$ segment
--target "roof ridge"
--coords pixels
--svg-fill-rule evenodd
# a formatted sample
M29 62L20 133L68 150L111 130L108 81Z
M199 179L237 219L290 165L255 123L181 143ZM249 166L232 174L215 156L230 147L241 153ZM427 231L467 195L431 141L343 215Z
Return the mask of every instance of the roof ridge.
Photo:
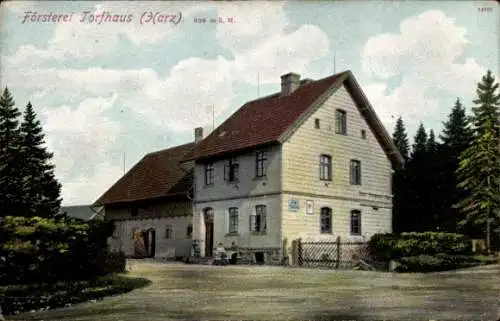
M349 71L351 70L346 70L342 72L341 72L331 75L318 79L305 78L301 80L307 80L305 79L311 80L311 81L300 86L299 88L302 88L307 87L321 81L327 80L327 79L340 76L342 74L351 72ZM256 98L248 101L243 104L242 107L250 103L254 103L255 102L263 99L267 99L272 97L281 95L280 91L273 93L266 96Z
M159 150L145 154L144 157L149 156L166 152L177 148L186 147L191 144L195 145L194 144L194 142L190 142L192 143L187 143L170 147Z

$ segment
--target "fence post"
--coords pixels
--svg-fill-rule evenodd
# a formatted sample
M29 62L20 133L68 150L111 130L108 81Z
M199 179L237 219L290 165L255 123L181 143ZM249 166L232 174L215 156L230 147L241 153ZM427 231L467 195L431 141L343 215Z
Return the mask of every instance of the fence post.
M292 265L296 265L297 263L297 240L292 240L291 247L291 263Z
M301 266L303 265L303 255L302 240L300 237L297 241L297 253L298 253L297 257L298 261L298 265Z
M336 240L337 250L336 266L337 270L340 266L341 254L341 240L339 235Z

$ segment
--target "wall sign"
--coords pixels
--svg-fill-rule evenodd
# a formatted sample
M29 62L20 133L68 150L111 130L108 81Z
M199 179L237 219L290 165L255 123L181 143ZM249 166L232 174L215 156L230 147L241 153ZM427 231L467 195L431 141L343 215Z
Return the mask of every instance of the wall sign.
M295 212L299 211L300 207L299 202L299 200L290 199L288 202L288 210L291 211Z
M306 215L313 215L314 212L313 201L308 200L307 202L306 200Z

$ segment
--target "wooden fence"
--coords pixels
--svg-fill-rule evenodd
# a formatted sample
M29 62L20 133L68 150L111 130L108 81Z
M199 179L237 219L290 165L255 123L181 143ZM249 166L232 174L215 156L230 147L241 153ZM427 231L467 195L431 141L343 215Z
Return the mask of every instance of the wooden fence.
M359 242L341 241L341 237L337 237L336 240L311 240L297 239L292 242L292 259L291 264L299 266L308 267L339 268L352 268L355 264L361 260L369 260L369 254L367 244L366 242Z

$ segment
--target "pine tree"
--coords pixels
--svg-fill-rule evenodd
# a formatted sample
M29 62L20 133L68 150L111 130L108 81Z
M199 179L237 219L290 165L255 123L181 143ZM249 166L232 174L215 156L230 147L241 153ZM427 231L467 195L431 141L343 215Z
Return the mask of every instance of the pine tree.
M443 124L444 128L440 137L442 144L440 149L439 170L441 177L441 194L442 199L441 206L439 210L440 217L439 224L446 232L458 232L458 226L459 211L453 205L466 196L462 190L457 187L458 182L455 174L458 168L460 154L469 147L473 134L470 127L470 123L466 115L466 111L458 97L446 121ZM468 233L462 229L461 232Z
M412 151L411 155L412 159L416 158L417 157L423 157L427 149L427 143L428 139L426 131L424 126L421 122L415 136L413 145L412 146Z
M394 131L392 140L393 139L394 143L406 161L408 160L409 154L409 142L406 130L406 128L403 121L401 117L400 116L397 120Z
M26 194L26 212L24 216L32 216L53 217L59 213L61 201L60 194L61 187L55 178L54 171L54 166L50 163L53 155L46 150L43 131L40 123L37 119L32 104L28 103L25 110L21 127L21 143L23 188Z
M442 198L441 199L442 178L440 174L440 158L439 151L440 147L436 140L434 132L431 128L426 144L425 159L424 165L427 175L422 177L425 188L424 191L427 195L426 204L427 208L426 211L428 220L426 221L425 228L426 231L438 231L442 229L440 222Z
M410 158L408 162L406 177L406 185L408 196L408 201L406 207L406 215L410 231L422 232L426 230L429 224L430 218L433 214L429 213L428 198L428 187L427 176L429 175L427 167L427 146L428 140L426 131L424 126L421 122L415 136Z
M0 187L0 218L9 215L14 215L18 212L23 201L23 194L21 188L19 173L19 147L20 142L18 117L21 115L19 111L15 106L14 100L8 88L5 88L0 99Z
M408 192L406 176L407 169L405 167L394 170L392 178L393 208L392 223L393 231L397 233L403 232L409 230L409 223L407 215L407 208ZM399 117L396 123L392 138L394 143L405 160L407 162L409 155L409 142L405 125L401 117Z
M464 224L469 223L479 227L484 227L488 251L491 247L491 227L500 225L500 127L500 93L498 92L499 84L496 82L490 70L478 84L476 93L478 98L472 102L476 105L472 109L471 121L473 126L474 136L470 146L461 154L459 166L457 173L459 182L458 187L468 193L467 197L459 201L457 205L460 210L465 216L461 223Z

